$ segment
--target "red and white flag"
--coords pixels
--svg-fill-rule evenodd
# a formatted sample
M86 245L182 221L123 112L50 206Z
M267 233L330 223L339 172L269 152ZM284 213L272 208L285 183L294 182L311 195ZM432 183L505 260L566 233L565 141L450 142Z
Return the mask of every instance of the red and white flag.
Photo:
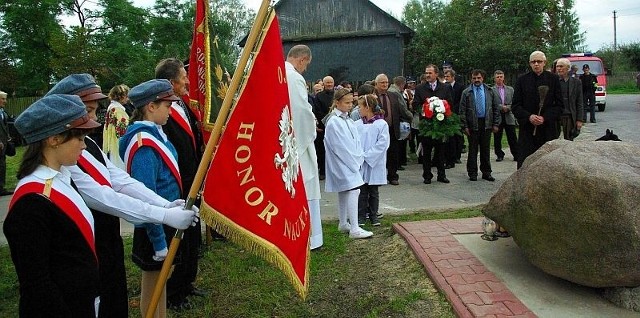
M298 161L286 80L283 51L278 22L275 12L271 10L261 36L257 42L252 64L246 76L246 80L239 90L238 100L230 115L206 176L204 184L201 214L204 220L227 238L251 250L277 266L287 275L303 299L308 292L310 219L305 191Z

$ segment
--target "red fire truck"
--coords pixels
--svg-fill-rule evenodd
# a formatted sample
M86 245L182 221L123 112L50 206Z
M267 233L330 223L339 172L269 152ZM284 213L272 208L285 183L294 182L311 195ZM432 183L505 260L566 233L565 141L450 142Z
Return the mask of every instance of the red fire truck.
M563 54L562 57L569 59L572 65L576 65L578 68L577 74L579 76L583 74L582 68L584 64L589 65L590 72L597 76L598 86L595 93L596 105L599 111L604 111L606 104L606 94L607 78L606 80L607 71L601 59L597 57L592 53L573 53Z

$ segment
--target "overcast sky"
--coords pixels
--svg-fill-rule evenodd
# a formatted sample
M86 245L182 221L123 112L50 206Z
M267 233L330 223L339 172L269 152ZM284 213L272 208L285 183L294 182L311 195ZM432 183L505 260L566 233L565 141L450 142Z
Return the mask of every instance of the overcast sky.
M627 43L640 42L640 1L636 0L575 0L574 8L580 21L580 27L581 31L586 32L586 38L585 45L587 49L594 52L603 46L608 45L612 45L614 41L614 33L613 10L617 11L617 41L618 45ZM382 9L399 18L402 13L402 9L409 0L370 0L375 4ZM257 11L262 0L242 0L248 7ZM133 0L133 4L141 6L150 6L155 0Z

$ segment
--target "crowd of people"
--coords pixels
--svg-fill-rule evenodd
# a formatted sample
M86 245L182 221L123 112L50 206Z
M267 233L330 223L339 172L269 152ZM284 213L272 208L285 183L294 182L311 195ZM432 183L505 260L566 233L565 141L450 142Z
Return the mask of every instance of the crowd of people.
M590 74L588 65L583 65L584 75L577 77L574 66L565 57L548 64L545 54L535 50L529 57L530 71L518 77L513 87L506 84L504 70L493 70L493 86L486 85L487 73L480 68L470 71L469 83L453 69L452 63L445 61L442 65L443 73L436 64L428 64L418 83L413 77L395 76L390 86L388 75L381 74L354 89L349 82L343 82L336 86L334 78L328 75L314 83L305 107L314 112L316 123L316 135L315 142L319 180L327 179L325 186L326 192L339 192L339 230L351 233L369 232L355 226L356 215L351 215L355 209L359 211L357 223L361 227L367 219L374 225L379 224L378 204L370 202L378 199L378 185L400 185L398 172L407 164L407 151L415 152L421 165L424 184L431 184L434 177L440 183L450 183L445 172L461 163L462 153L467 152L466 171L469 181L476 181L480 178L490 182L494 181L491 165L491 140L493 136L495 161L504 162L506 154L502 147L503 133L507 135L507 143L513 159L519 169L526 158L546 142L561 137L571 141L578 135L590 112L590 122L595 122L593 95L596 79ZM446 138L435 138L422 135L419 130L420 122L427 120L423 111L424 104L435 97L446 102L458 116L460 133ZM358 129L381 120L385 121L388 132L376 135L376 140L389 140L386 152L380 159L385 161L384 172L378 161L375 166L367 164L367 147L371 147L372 136L355 133ZM386 175L386 180L375 179L375 190L365 175L373 170ZM400 126L410 126L410 135L400 137ZM373 117L379 119L371 122L371 114L363 115L371 106L361 102L373 103ZM360 199L356 208L354 193L359 193ZM367 235L351 234L353 238L371 237ZM501 228L502 235L509 235Z
M130 87L123 84L113 87L107 97L90 74L71 74L60 81L44 96L16 118L15 127L28 144L18 172L19 179L15 193L4 188L4 159L9 139L6 129L6 93L0 93L0 195L13 194L3 228L20 283L20 315L128 317L128 301L123 243L119 223L121 218L135 224L132 259L142 271L140 310L146 313L170 239L177 230L184 230L184 235L172 273L155 313L157 317L165 317L167 308L178 310L191 308L188 297L207 294L195 287L201 236L197 203L189 209L183 208L202 156L203 143L198 114L185 104L189 83L185 66L180 60L169 58L159 62L155 69L155 79ZM506 132L510 152L519 169L525 159L546 142L563 135L565 139L574 140L591 111L591 122L596 122L590 97L594 86L586 64L582 80L575 77L568 59L559 59L553 63L553 72L545 69L547 59L543 52L535 51L529 57L530 72L520 76L513 87L506 85L503 70L493 71L494 86L485 84L487 73L481 69L471 71L468 86L449 61L442 64L443 72L434 64L427 65L419 81L412 77L396 76L391 79L384 73L355 88L345 80L337 85L330 75L308 87L303 74L312 60L311 50L306 45L296 45L287 53L285 67L299 160L310 212L311 227L310 250L323 246L320 203L320 181L325 180L325 192L338 194L338 229L354 239L370 238L374 233L362 227L380 225L379 186L400 184L399 172L408 164L407 151L416 152L424 183L450 183L445 171L462 163L461 154L467 150L466 172L470 181L496 181L491 173L490 142L493 135L496 161L503 161L502 132ZM451 111L459 116L459 133L444 139L421 135L420 123L431 119L425 115L425 103L435 99L447 102ZM97 121L98 102L109 99L103 124Z

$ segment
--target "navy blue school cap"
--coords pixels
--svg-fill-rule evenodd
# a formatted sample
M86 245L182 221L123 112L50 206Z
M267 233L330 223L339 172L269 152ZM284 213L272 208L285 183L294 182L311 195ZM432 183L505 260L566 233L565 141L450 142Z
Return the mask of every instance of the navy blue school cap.
M449 61L444 60L446 61L443 61L442 66L443 67L453 67L453 63Z
M133 87L130 91L128 96L134 107L139 108L143 107L151 102L160 100L171 101L178 101L181 99L176 96L173 90L173 87L167 79L153 79Z
M53 94L49 94L32 104L16 118L14 125L23 138L30 144L58 134L70 129L89 129L99 127L100 123L90 119L83 102L79 96L75 95Z
M85 102L93 101L107 98L107 95L102 94L100 86L97 85L93 77L88 74L85 73L81 74L72 74L66 77L56 84L46 95L55 94L62 94L77 95Z

